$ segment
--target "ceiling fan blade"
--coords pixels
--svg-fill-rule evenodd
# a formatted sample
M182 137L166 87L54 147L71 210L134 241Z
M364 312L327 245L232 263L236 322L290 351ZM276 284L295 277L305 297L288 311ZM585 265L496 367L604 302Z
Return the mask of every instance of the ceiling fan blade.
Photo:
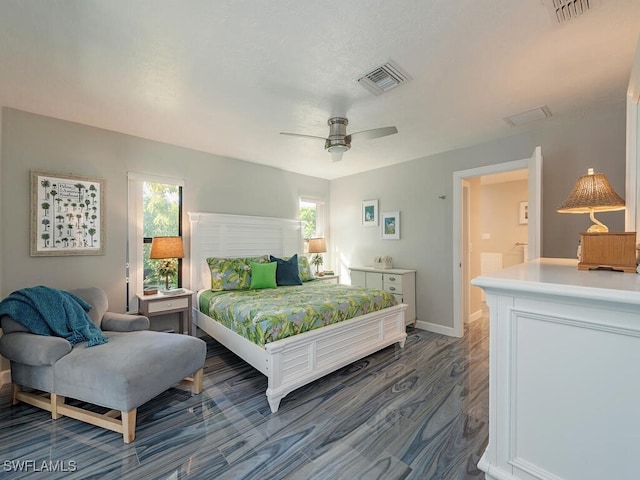
M398 133L397 127L393 126L384 127L367 130L354 133L350 134L351 138L357 135L366 139L373 139Z
M324 137L315 136L302 134L295 133L281 132L279 133L282 135L295 136L302 137L318 139L320 139L324 141L326 141L326 138Z
M344 151L334 151L336 152L331 152L332 157L332 161L335 162L341 161L343 156Z

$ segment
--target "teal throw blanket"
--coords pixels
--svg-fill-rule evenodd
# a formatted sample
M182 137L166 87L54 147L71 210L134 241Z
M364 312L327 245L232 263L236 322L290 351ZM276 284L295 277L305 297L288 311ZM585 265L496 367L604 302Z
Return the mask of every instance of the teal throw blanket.
M98 326L91 321L86 313L93 307L82 299L71 293L43 286L22 289L14 292L0 302L0 316L8 315L35 334L50 336L58 336L64 338L73 345L83 341L87 341L87 347L107 343L108 339L102 332Z

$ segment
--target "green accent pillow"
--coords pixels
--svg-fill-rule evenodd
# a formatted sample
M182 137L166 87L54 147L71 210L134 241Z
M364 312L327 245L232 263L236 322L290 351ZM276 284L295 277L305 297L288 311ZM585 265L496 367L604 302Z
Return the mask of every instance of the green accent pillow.
M277 262L263 263L258 263L250 262L251 272L251 280L250 289L277 288L276 279Z

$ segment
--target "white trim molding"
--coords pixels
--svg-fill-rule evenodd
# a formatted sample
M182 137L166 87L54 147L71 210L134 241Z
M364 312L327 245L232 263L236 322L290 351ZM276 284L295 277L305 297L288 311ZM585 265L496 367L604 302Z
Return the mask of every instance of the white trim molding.
M415 326L415 328L440 334L454 337L454 328L428 322L417 320Z

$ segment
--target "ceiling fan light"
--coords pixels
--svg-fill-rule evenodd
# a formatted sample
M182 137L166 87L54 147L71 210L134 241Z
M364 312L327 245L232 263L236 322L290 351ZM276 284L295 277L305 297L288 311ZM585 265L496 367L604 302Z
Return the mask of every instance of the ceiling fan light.
M327 148L327 150L331 153L341 153L346 152L349 148L348 146L344 145L332 145Z

